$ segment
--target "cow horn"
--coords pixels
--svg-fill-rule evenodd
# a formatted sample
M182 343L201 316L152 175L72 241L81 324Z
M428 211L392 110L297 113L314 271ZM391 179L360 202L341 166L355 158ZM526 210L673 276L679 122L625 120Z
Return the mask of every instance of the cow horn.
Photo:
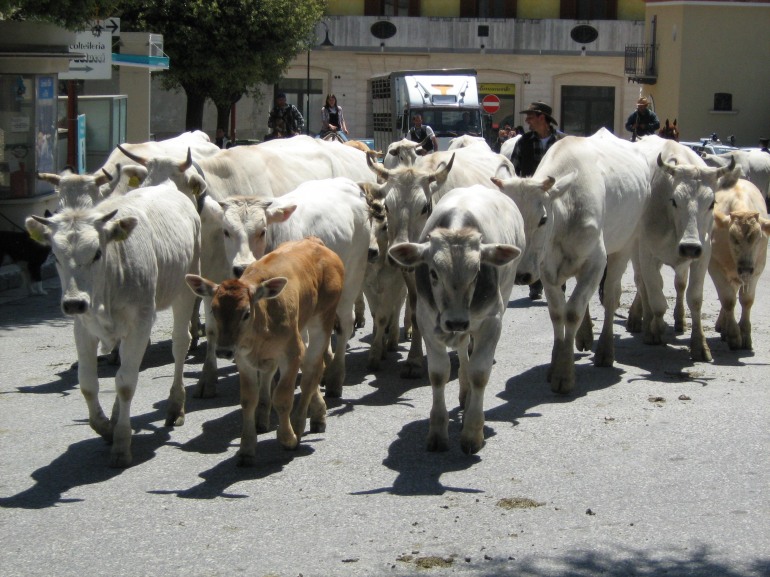
M676 164L670 164L664 161L663 162L662 153L659 153L657 159L657 163L659 167L672 176L674 176L676 172Z
M106 169L102 168L103 174L98 175L93 182L97 185L95 186L100 186L109 182L113 180L112 176Z
M736 163L735 156L733 155L730 162L729 166L719 168L716 173L716 178L720 178L725 175L733 171L735 167Z
M43 180L52 184L58 186L61 180L61 176L57 174L51 173L39 173L39 171L36 175L39 180Z
M140 164L146 167L147 159L134 154L124 148L118 143L117 147L123 154L132 160Z
M372 156L366 155L367 164L372 171L383 178L387 180L391 174L389 170L382 166L377 162L373 161Z
M179 167L180 171L180 172L184 172L192 166L192 160L191 149L192 148L188 147L187 156L184 162L180 163Z

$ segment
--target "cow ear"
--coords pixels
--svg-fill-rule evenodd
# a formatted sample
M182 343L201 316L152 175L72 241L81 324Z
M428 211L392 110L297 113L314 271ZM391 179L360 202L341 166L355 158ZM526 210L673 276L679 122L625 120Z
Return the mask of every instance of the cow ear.
M725 214L715 209L713 212L714 220L714 224L716 228L725 229L729 227L731 223L731 219L730 215Z
M358 185L360 189L365 196L367 204L371 205L373 202L380 201L386 196L384 191L385 187L381 185L370 182L359 182Z
M542 183L541 187L548 195L552 200L560 197L569 189L576 177L576 172L574 171L561 177L557 180L550 176Z
M518 247L506 244L481 244L481 261L495 266L501 266L506 264L519 257L522 252Z
M102 219L106 224L104 229L105 231L105 237L107 242L120 242L127 239L138 224L138 219L135 217L128 217L117 220L109 220L114 216L117 211L113 211Z
M505 182L501 179L496 176L490 178L491 182L501 191L504 191L505 187Z
M282 207L269 207L265 210L266 218L266 223L269 224L279 223L288 220L297 208L297 205L290 205Z
M194 294L201 297L212 297L218 288L217 284L200 276L192 274L188 274L184 277L186 282Z
M275 277L264 281L258 285L254 290L252 298L252 302L256 303L259 300L276 298L283 290L288 282L287 277Z
M770 219L765 218L760 216L759 221L762 231L766 236L770 235Z
M50 245L51 233L49 220L38 216L32 215L25 220L25 226L32 240L46 246Z
M61 179L61 175L50 173L37 173L37 177L39 180L43 180L55 186L59 185Z
M207 190L207 184L205 179L198 174L194 173L189 176L187 183L191 190L193 195L197 198Z
M414 243L399 243L390 248L388 251L389 256L395 260L399 265L407 267L413 267L424 262L424 251L427 245L423 245Z
M146 167L137 165L122 166L120 170L121 181L124 177L128 179L128 188L138 188L144 181L148 175L148 171Z

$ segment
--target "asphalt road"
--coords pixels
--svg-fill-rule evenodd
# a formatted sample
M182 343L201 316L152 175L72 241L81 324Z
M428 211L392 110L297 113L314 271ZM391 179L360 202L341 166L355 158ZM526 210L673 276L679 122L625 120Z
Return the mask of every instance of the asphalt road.
M609 369L593 368L590 354L577 354L577 389L568 397L552 395L545 379L553 337L545 303L530 303L525 287L515 288L485 399L486 446L471 458L460 451L456 371L447 389L451 450L437 455L424 450L431 396L425 380L401 380L397 369L409 343L391 355L377 376L365 372L370 323L351 340L344 398L330 402L327 433L307 435L294 453L280 448L272 431L259 437L256 468L244 469L235 466L240 424L236 371L229 363L220 367L219 398L198 400L190 396L202 363L203 345L189 356L186 371L188 402L186 425L177 429L163 427L165 403L172 376L169 312L159 315L133 404L133 466L122 471L107 468L109 448L86 424L87 411L77 385L71 323L58 309L58 279L46 280L49 296L21 298L17 290L0 294L0 572L4 576L220 576L289 577L442 575L507 576L700 576L741 577L770 575L770 373L769 276L761 281L754 313L754 351L731 352L713 331L718 307L712 283L707 279L704 312L714 363L693 365L688 359L688 337L668 331L668 346L647 347L621 325L633 294L629 274L616 328L616 367ZM114 396L114 367L101 367L103 406L110 407ZM667 295L673 296L671 276L667 271ZM593 302L594 320L602 310Z

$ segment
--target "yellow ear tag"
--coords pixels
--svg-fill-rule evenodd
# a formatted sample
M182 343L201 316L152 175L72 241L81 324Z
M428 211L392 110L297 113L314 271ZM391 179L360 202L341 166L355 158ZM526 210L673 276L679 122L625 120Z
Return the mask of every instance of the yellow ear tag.
M193 187L192 191L195 197L199 196L201 192L201 188L199 184L195 184Z
M35 241L42 244L45 240L44 236L43 235L39 230L35 229L31 230L33 231L28 231L29 233L30 238Z
M128 238L128 234L122 224L119 224L116 231L115 231L113 240L116 242L120 242L124 241Z
M140 181L138 177L136 176L132 176L129 178L128 185L131 187L135 188L140 186Z

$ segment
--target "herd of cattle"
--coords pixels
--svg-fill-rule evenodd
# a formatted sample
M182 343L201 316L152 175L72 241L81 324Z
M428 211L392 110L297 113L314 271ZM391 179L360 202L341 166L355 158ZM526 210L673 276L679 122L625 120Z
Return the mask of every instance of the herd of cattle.
M591 137L566 137L550 148L532 178L517 178L509 159L471 136L455 139L449 150L426 155L419 144L405 140L391 144L381 164L370 151L302 136L220 151L201 131L163 141L119 146L95 175L40 174L57 188L61 208L51 217L30 216L25 223L33 239L51 246L61 281L63 313L73 316L80 388L88 406L90 427L112 443L110 465L124 468L131 463L130 407L157 310L172 307L174 374L167 410L166 426L184 424L183 360L197 332L197 296L204 304L207 351L195 396L216 395L217 358L234 359L239 372L243 427L238 463L246 466L255 462L257 432L268 430L272 407L278 415L277 439L288 449L296 448L310 416L310 431L321 432L327 424L322 382L328 398L344 394L346 342L364 323L364 295L374 324L368 369L379 370L381 359L399 344L401 307L412 342L401 376L415 378L423 376L423 341L433 398L427 447L431 452L448 449L448 417L443 390L450 376L449 348L459 357L460 404L464 411L460 447L469 454L483 447L483 400L512 286L542 280L555 335L548 378L553 391L566 394L575 386L574 349L591 350L594 341L588 302L597 289L606 315L593 359L596 366L613 366L613 319L621 294L621 278L631 260L637 291L627 325L650 345L662 343L666 305L660 268L664 264L676 270L675 330L685 331L684 294L692 321L690 350L693 361L712 360L701 322L702 291L707 270L717 289L721 306L716 328L731 349L752 348L750 314L758 279L764 268L770 224L765 206L769 185L761 170L752 171L734 156L706 160L679 143L651 135L631 144L602 129ZM97 353L100 344L109 351L118 345L121 364L116 376L116 399L109 419L98 401ZM562 287L573 276L577 282L568 297ZM294 392L300 370L300 398L295 407ZM742 307L739 322L734 314L737 299Z

